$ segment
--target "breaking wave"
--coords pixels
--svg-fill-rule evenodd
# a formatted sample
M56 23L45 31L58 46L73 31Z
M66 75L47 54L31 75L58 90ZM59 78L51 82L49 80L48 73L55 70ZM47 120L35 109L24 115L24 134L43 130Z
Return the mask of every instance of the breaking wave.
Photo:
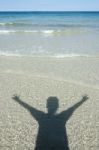
M58 59L71 58L81 58L79 57L86 58L99 58L99 55L95 55L81 54L73 54L75 53L68 54L70 53L66 54L45 54L45 53L41 55L38 53L39 54L35 53L30 53L26 54L24 53L20 53L16 52L18 53L8 52L9 51L6 52L0 51L0 56L10 56L8 57L12 56L13 58L13 56L18 57L41 57L54 58Z
M0 34L4 34L17 33L39 33L48 34L52 34L56 31L52 30L0 30Z
M25 33L30 34L41 34L56 35L70 35L68 34L72 35L70 34L84 33L86 32L86 30L76 29L74 30L70 29L58 30L60 29L54 30L53 29L47 30L43 29L45 30L2 30L4 29L0 30L0 34L10 34L14 33L19 34L27 34Z

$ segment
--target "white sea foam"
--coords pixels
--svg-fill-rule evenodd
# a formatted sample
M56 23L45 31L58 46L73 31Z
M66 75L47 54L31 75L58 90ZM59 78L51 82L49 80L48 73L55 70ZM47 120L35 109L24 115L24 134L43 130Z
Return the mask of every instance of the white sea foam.
M80 34L86 32L84 30L78 29L73 30L75 29L63 29L65 30L61 29L63 30L56 29L50 30L52 29L46 30L47 29L39 30L40 29L32 30L25 30L27 29L19 30L15 29L17 30L6 30L2 29L1 31L0 29L0 34L9 34L7 33L11 34L9 33L15 33L19 34L22 33L20 34L24 33L22 34L27 33L33 34L34 33L45 35L56 35L54 36L59 35L70 35L80 33Z
M48 34L53 34L54 32L54 30L0 30L0 34L4 34L17 33L35 33Z
M6 34L18 32L14 30L0 30L0 34Z
M17 22L0 22L0 26L11 26L9 25L14 26L21 25L25 25L27 23Z
M99 55L92 55L88 54L90 55L86 54L79 54L69 53L71 54L67 53L69 54L60 54L52 55L49 57L59 58L57 59L66 58L74 58L78 57L91 58L99 58Z
M60 59L67 58L74 58L78 57L91 58L99 58L99 55L94 55L80 54L60 54L56 55L54 54L52 55L49 54L45 55L47 54L42 55L44 54L41 55L38 53L39 54L35 53L34 54L32 53L33 54L29 53L28 54L22 53L17 53L19 52L15 53L6 51L7 52L0 51L0 56L10 56L14 57L12 56L19 57L41 57L54 58Z
M30 33L35 33L48 34L52 34L56 31L52 30L24 30L19 32Z
M79 54L59 54L52 57L60 58L71 57L81 57L81 55Z
M0 56L5 56L9 57L12 56L13 57L14 56L18 57L22 57L23 55L17 53L7 52L1 52L0 50Z
M6 23L0 22L0 26L5 26L3 27L8 26L14 26L18 24L11 22L7 23L9 22Z
M6 23L0 23L0 26L5 26Z
M54 33L54 30L42 30L41 33L47 34L51 34Z

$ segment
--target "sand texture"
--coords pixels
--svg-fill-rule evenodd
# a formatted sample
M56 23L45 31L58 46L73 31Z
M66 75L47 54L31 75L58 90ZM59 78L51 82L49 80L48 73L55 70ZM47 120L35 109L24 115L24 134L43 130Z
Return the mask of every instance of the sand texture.
M35 108L47 114L47 110L46 106L48 97L56 97L59 101L59 109L57 110L57 114L67 110L73 106L81 100L84 95L88 95L88 99L82 104L79 107L75 108L66 122L64 128L66 127L66 132L68 140L70 150L99 150L99 58L60 58L62 59L54 58L44 58L14 57L10 57L0 56L0 150L33 150L35 149L38 132L39 126L37 120L33 117L28 109L24 105L24 107L16 101L14 100L13 96L15 95L19 96L19 99L30 106Z

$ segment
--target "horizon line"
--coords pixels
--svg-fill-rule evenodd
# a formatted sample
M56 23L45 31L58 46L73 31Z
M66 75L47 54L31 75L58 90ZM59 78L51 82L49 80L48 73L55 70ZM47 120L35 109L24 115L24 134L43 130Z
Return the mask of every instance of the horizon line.
M0 12L99 12L99 10L1 10Z

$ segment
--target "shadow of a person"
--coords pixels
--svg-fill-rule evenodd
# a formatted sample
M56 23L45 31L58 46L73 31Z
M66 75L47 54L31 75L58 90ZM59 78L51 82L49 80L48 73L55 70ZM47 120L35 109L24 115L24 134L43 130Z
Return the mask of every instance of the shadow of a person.
M64 111L58 114L56 114L56 112L59 106L58 101L59 101L57 97L49 97L47 100L47 105L48 113L45 113L39 110L38 110L31 106L21 100L20 100L19 96L15 95L14 97L13 95L13 99L30 112L32 116L36 119L39 125L38 133L37 137L35 150L69 150L69 148L67 134L66 130L65 125L72 115L75 110L89 98L85 95L86 96L83 96L82 100L75 104L71 107Z

